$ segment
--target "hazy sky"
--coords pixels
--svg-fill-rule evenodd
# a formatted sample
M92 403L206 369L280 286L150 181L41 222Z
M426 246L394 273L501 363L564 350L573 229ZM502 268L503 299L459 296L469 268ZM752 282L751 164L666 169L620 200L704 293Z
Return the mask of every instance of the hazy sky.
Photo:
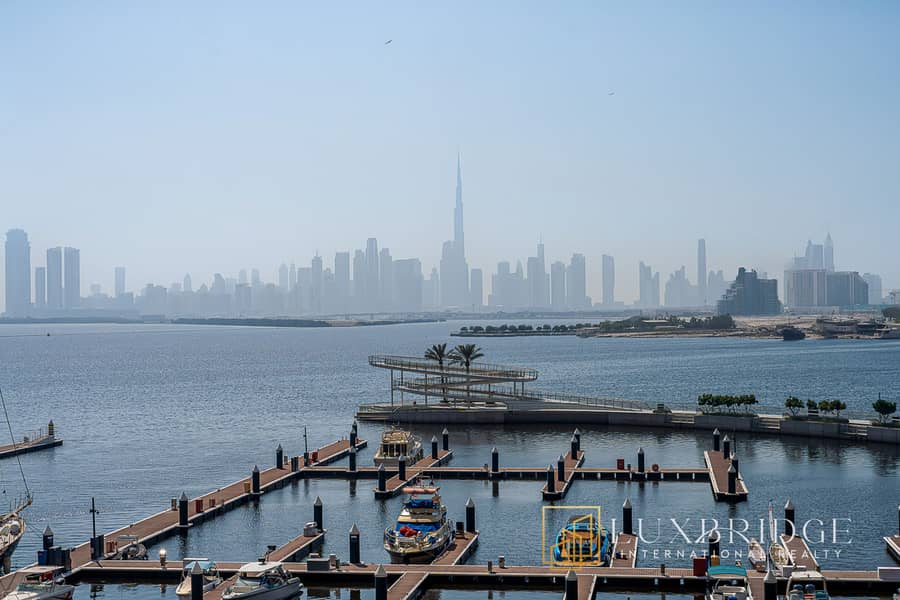
M565 2L321 3L303 2L5 2L0 5L0 230L21 226L32 238L32 266L42 265L47 246L70 245L81 248L84 294L93 281L111 289L115 264L128 267L129 289L151 281L167 285L189 271L196 282L256 266L271 281L282 261L306 265L317 248L330 266L334 251L361 248L372 235L397 258L420 256L426 273L438 260L442 241L451 237L456 151L462 152L467 250L470 264L493 273L497 260L525 259L542 234L549 262L582 251L588 258L590 294L599 299L601 253L617 259L617 298L632 301L637 289L637 261L643 259L666 277L684 263L694 283L696 238L707 238L709 267L733 272L742 264L780 275L786 259L832 232L837 267L882 273L886 287L900 286L900 4L895 2L655 3Z

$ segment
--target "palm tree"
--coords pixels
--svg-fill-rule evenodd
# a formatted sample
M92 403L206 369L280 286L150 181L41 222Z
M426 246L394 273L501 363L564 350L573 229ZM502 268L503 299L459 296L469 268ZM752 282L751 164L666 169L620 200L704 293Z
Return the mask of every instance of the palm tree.
M431 347L426 349L424 356L426 360L432 360L438 362L441 373L441 380L443 396L443 402L446 402L446 390L444 386L444 378L443 371L445 361L449 358L449 354L447 352L447 344L445 343L431 345Z
M466 370L468 380L471 365L475 360L484 356L480 348L473 344L462 344L455 347L449 355L452 364L459 364L464 366ZM467 383L467 397L470 404L470 388Z

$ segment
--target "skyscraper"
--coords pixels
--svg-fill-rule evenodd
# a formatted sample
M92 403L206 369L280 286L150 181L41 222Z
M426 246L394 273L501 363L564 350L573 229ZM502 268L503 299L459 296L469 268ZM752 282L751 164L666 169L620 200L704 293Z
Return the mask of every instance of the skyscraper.
M68 310L77 309L80 305L81 300L80 291L80 250L70 247L65 247L63 251L64 259L64 308Z
M466 308L470 305L469 280L468 266L465 257L463 221L462 186L460 159L458 155L457 172L456 201L454 211L453 239L445 242L442 247L439 282L440 294L440 304L446 307Z
M727 314L734 315L774 315L782 313L782 306L778 299L777 280L771 279L759 278L755 270L747 270L741 267L734 282L730 286L722 298L717 301L717 313L721 315Z
M62 268L63 264L62 247L56 247L50 248L46 251L47 283L47 307L52 310L58 310L63 308L63 275Z
M835 270L834 259L834 248L832 238L828 232L824 245L824 267L827 271L832 272Z
M483 290L483 271L479 268L474 268L470 270L470 290L472 310L476 312L480 311L482 308L484 303Z
M883 295L882 278L876 274L866 273L862 276L868 286L868 303L871 305L877 305L882 303Z
M365 310L367 277L367 267L366 254L361 250L356 250L354 254L353 263L352 283L353 293L352 311L357 312L361 312Z
M418 312L422 310L423 294L423 278L420 261L414 258L393 261L392 268L393 291L392 296L395 310L401 312Z
M706 244L704 238L698 239L697 260L697 286L698 304L702 307L708 305L709 301L708 295L707 278Z
M638 305L644 308L657 308L660 304L660 286L659 273L653 273L652 267L641 261L639 264L639 298Z
M366 274L365 311L377 311L379 288L379 260L377 239L373 237L367 240L365 256L366 262Z
M279 286L283 292L287 292L290 288L289 283L289 271L288 267L285 263L281 263L279 267L278 274L278 278Z
M26 231L19 229L12 229L7 232L5 247L5 282L6 314L11 317L19 317L26 316L30 309L31 287L30 245Z
M38 309L42 309L46 308L46 267L36 267L34 271L35 274L34 279L35 294L34 301L34 306Z
M565 310L566 306L566 267L564 263L560 261L556 261L551 264L550 274L551 290L550 306L553 310L560 311Z
M334 259L335 301L336 305L328 310L342 312L347 310L350 294L350 252L336 252Z
M126 271L125 267L120 266L115 268L115 288L114 286L115 297L120 297L125 293L126 279Z
M380 270L379 291L379 306L380 310L390 312L393 308L393 260L389 248L381 248L379 255L379 266Z
M602 304L607 307L615 305L615 265L613 256L603 254L602 257Z
M185 274L182 287L184 292L189 293L193 292L192 284L192 280L190 274Z
M321 257L317 254L312 258L311 263L310 311L315 314L319 314L323 312L322 302L324 281L323 276L323 262Z
M579 253L575 253L571 257L566 276L566 289L567 303L570 309L581 310L589 307L589 304L586 293L586 266L585 257Z
M461 177L461 166L459 153L458 152L457 173L456 200L454 212L454 241L461 255L465 255L464 233L463 226L462 180Z

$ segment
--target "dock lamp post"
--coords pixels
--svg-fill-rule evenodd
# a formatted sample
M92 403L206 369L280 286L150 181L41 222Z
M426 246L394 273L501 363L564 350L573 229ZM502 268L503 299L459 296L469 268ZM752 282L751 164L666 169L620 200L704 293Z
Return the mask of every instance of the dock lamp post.
M308 438L307 433L307 428L308 427L304 426L304 435L303 433L304 441L304 466L309 466Z

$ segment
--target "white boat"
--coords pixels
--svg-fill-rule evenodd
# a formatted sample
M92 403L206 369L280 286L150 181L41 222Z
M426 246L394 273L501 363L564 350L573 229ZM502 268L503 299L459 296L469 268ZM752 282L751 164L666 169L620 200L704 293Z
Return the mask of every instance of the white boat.
M447 550L454 538L454 532L447 518L446 508L442 503L437 486L418 486L404 487L403 492L410 495L403 506L395 527L386 528L384 536L384 548L389 554L393 563L405 564L412 563L428 563L437 558Z
M24 574L24 580L18 584L15 590L6 595L3 600L70 600L74 592L74 586L65 584L63 579L57 576L64 570L58 566L33 566L21 569L19 573Z
M423 458L423 451L421 440L410 432L397 428L392 428L383 432L381 443L373 458L376 466L382 465L397 468L399 456L406 456L408 466L414 464Z
M146 546L140 542L137 536L131 535L121 535L117 538L116 549L117 549L113 559L122 560L147 560L149 556Z
M874 338L879 339L900 339L900 327L890 327L886 326L875 330Z
M191 593L191 572L195 565L199 566L203 574L203 592L210 591L222 583L223 579L219 576L215 562L205 558L185 558L183 561L183 570L182 579L176 589L176 596L190 597Z
M769 546L769 555L775 568L780 569L785 566L791 564L791 560L790 555L782 544L776 541Z
M789 576L787 587L787 600L828 600L829 596L827 590L825 577L818 571L803 570L799 571L795 571Z
M228 586L222 596L222 600L286 600L300 596L302 592L302 585L298 577L290 577L283 567L281 562L269 561L262 558L259 562L244 564L240 569L235 583Z
M714 566L709 568L707 574L710 579L715 581L712 586L706 594L706 600L753 600L747 578L747 572L742 566Z
M747 556L750 564L757 572L765 572L767 567L767 556L765 550L760 542L754 538L752 538L749 543Z

